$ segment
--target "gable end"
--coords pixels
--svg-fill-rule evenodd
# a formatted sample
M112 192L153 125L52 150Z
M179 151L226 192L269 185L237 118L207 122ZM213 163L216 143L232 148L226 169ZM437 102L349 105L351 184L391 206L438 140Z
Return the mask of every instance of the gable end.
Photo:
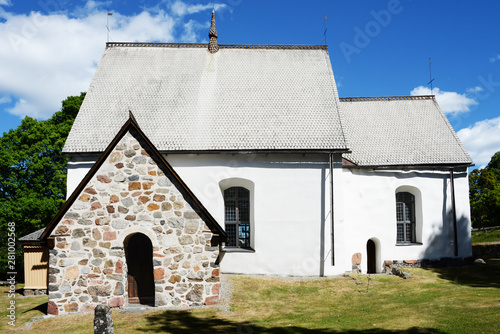
M208 211L160 153L140 129L131 112L129 118L109 145L58 212L41 235L39 240L46 240L78 198L85 188L109 157L122 138L128 133L137 140L149 158L151 158L158 167L182 195L184 199L207 225L213 234L212 241L212 245L217 245L222 241L226 240L227 236L225 232Z

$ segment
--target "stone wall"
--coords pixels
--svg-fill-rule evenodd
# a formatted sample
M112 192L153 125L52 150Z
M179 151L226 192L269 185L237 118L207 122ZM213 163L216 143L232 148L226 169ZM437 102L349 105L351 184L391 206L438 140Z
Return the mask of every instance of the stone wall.
M88 183L50 235L55 238L55 246L49 253L49 298L48 313L55 314L92 311L98 304L106 304L112 307L118 307L127 303L127 266L125 254L127 238L136 233L144 233L150 240L153 247L153 269L155 288L155 306L172 305L192 306L219 303L219 267L217 263L219 248L211 246L212 232L132 135L128 132L112 151L100 168Z
M23 295L26 296L38 296L47 295L47 290L45 289L23 289Z
M383 272L386 273L392 273L393 268L399 269L402 268L410 268L415 267L420 268L422 265L422 261L418 260L404 260L400 261L396 260L385 260L384 263L384 268Z
M400 260L402 261L394 260L388 260L384 261L384 273L392 273L393 268L399 269L406 268L432 268L449 267L458 266L466 264L472 264L472 258L461 259L463 258L440 258L442 259L434 260L423 259L421 260Z
M485 243L473 244L472 249L473 247L473 254L474 258L490 259L491 258L500 258L500 242L488 242L490 243Z

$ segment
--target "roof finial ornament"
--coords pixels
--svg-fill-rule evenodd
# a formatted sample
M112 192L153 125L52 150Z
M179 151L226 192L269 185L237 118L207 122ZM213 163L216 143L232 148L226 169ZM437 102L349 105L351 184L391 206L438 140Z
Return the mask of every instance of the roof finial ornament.
M215 53L220 50L217 41L218 36L217 31L215 25L215 14L213 9L212 14L211 23L211 27L209 31L209 36L210 40L209 41L208 48L209 52L214 53Z

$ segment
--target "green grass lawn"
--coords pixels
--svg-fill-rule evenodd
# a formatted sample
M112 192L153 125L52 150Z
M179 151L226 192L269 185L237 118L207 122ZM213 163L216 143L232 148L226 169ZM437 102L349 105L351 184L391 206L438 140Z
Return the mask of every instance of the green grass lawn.
M408 280L386 275L372 275L370 282L366 275L317 279L297 279L262 277L230 276L233 292L230 313L216 308L188 309L179 311L161 310L132 314L113 311L115 333L239 333L243 334L260 333L448 333L500 333L500 260L494 259L482 265L434 269L408 269L414 276ZM6 309L8 301L6 289L2 287L0 299L0 332L52 333L93 333L93 314L85 314L55 317L35 322L30 329L20 329L31 317L42 314L41 310L45 305L48 297L16 297L17 315L17 326L13 328L7 324Z
M472 242L473 244L477 243L490 242L500 242L500 228L499 230L479 231L472 231Z

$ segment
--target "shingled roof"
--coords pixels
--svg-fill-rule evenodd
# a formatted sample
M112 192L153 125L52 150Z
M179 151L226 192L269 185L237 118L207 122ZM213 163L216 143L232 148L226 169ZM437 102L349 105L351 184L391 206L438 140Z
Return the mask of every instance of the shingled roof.
M43 228L36 231L26 235L18 239L21 243L25 242L38 241L40 237L45 230L45 228Z
M343 151L347 149L338 108L339 100L328 53L325 46L269 46L221 45L216 53L209 52L206 44L118 43L108 43L62 152L69 153L103 152L127 119L129 110L133 112L142 129L160 152L245 151L312 151Z
M345 158L359 166L444 165L467 165L473 162L437 103L433 96L404 96L401 97L340 98L340 104L344 120L345 130L349 146L352 152L344 155Z
M339 98L326 46L268 45L218 45L214 11L212 17L208 44L160 43L108 43L63 150L67 154L101 153L108 145L132 111L144 132L156 149L164 153L227 152L311 152L336 152L344 154L344 158L358 166L469 165L472 161L433 96L407 97Z

